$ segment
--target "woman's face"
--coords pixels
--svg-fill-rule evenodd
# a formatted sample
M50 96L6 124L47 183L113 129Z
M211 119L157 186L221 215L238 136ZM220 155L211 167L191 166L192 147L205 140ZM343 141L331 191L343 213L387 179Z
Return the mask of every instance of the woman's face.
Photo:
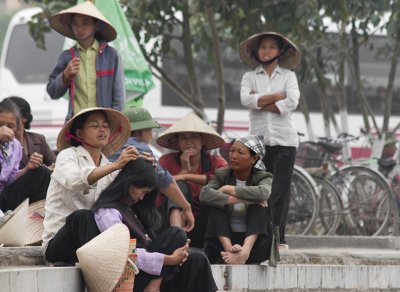
M266 36L261 39L258 50L257 51L258 57L262 62L266 62L279 55L280 51L277 40L274 37Z
M192 155L195 155L200 153L202 148L202 139L201 134L197 133L194 133L188 132L186 133L182 133L178 134L178 147L179 149L182 153L187 152L191 152L188 154Z
M230 165L233 170L250 170L254 165L258 158L258 156L252 156L250 152L250 149L242 143L237 141L232 144L229 154Z
M0 113L0 127L3 126L5 126L11 129L15 133L17 129L18 125L17 124L17 118L15 114L10 112L2 112L4 113Z
M129 196L127 199L126 203L130 206L137 203L143 199L145 195L152 191L152 189L147 187L138 187L131 185L129 187L128 193L129 191Z
M108 122L104 113L100 112L95 112L90 114L88 118L83 125L82 129L77 129L76 132L77 137L81 139L86 143L83 144L84 148L86 145L97 148L101 148L107 145L109 140L110 134L110 130Z

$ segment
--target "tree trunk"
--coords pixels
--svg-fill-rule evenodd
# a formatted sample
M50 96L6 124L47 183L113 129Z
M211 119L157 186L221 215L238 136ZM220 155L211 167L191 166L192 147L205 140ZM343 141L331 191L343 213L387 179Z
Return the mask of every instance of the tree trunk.
M389 129L388 130L389 124L389 119L390 119L392 103L394 91L394 83L396 76L396 72L398 61L400 54L400 20L398 20L397 23L397 29L395 41L395 45L391 60L390 72L388 77L387 94L385 101L384 116L382 133L387 133Z
M185 3L182 7L182 14L183 18L182 23L182 42L184 54L184 61L188 74L188 78L191 90L192 100L195 105L204 113L204 102L201 91L195 68L195 65L192 48L192 40L190 24L190 16L188 4L188 1L185 1ZM203 114L202 117L204 119L206 118Z
M348 121L347 98L345 90L345 64L347 57L347 46L348 48L347 39L347 35L345 30L346 22L341 22L340 37L339 59L338 74L338 80L336 83L336 90L339 102L339 110L341 125L342 132L347 133L349 132Z
M226 97L225 96L224 72L223 69L223 60L221 54L219 38L214 16L212 9L212 3L208 0L206 3L206 13L210 26L211 35L214 55L215 59L217 81L217 88L218 94L217 98L218 102L217 127L217 132L221 134L223 132L224 126L225 102Z

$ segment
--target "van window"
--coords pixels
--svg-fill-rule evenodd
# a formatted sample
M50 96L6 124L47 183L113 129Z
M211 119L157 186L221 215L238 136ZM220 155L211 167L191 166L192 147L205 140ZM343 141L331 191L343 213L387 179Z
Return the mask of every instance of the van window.
M19 83L47 83L48 77L55 64L56 60L62 49L64 42L64 37L52 30L51 32L45 34L45 39L46 51L37 47L33 39L29 33L29 28L28 24L15 25L10 39L5 63L5 67L11 71L18 82ZM22 46L21 44L21 40L25 40Z

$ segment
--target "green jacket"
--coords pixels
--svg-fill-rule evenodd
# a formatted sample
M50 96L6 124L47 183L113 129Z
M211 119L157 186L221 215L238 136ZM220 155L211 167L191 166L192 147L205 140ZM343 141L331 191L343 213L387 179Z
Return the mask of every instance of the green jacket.
M225 168L216 170L212 179L202 189L200 193L200 201L202 204L222 208L224 208L229 196L228 194L218 191L219 188L225 185L236 185L236 179L231 168ZM272 174L264 171L256 170L247 182L245 187L236 187L235 190L238 198L254 202L261 202L266 200L270 197L272 182Z

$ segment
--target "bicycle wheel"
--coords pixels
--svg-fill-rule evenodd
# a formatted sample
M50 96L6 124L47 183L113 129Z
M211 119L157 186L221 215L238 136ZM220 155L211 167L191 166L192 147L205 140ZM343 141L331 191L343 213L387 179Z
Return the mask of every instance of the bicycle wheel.
M394 213L392 208L393 204L393 195L390 187L382 175L367 167L363 166L347 166L342 168L335 174L336 178L336 182L340 182L342 205L345 213L344 218L350 234L373 236L380 235L387 235L393 232L389 222L393 220Z
M316 183L319 191L319 210L318 215L310 233L314 235L334 235L341 221L342 213L342 209L341 204L340 195L335 186L328 180L320 176L312 175L312 176Z
M293 235L307 235L314 223L318 213L318 198L319 196L317 187L314 180L305 170L300 167L295 165L292 176L290 191L290 199L288 215L286 227L286 234Z

